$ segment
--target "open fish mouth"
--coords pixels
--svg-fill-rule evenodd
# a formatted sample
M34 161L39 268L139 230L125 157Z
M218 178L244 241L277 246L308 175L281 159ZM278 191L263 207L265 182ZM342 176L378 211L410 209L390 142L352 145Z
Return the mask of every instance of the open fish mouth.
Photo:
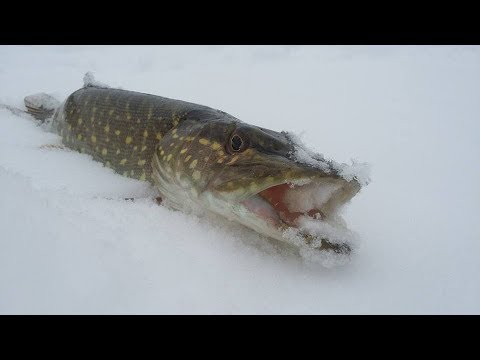
M308 179L297 181L292 183L286 182L269 187L240 202L244 207L258 218L264 221L268 227L273 228L282 233L282 237L288 240L293 240L293 237L301 238L307 246L319 250L330 250L334 252L347 255L352 251L351 235L339 213L342 208L347 203L358 193L361 187L356 180L347 181L342 178L323 177L315 180Z

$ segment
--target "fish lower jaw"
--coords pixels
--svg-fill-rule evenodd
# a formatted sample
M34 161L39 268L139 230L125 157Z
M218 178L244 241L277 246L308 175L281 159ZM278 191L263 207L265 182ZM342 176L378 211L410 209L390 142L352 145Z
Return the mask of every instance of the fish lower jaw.
M336 222L331 221L318 215L321 211L312 209L310 212L298 215L294 221L290 219L283 213L276 213L272 206L267 211L271 213L268 217L251 210L252 204L254 203L264 202L259 195L240 203L244 208L244 212L248 211L250 216L242 216L240 219L236 218L235 220L265 236L274 239L292 244L298 247L306 246L320 251L331 250L337 253L350 254L351 248L348 244L329 236L322 231L323 226L332 229L341 229L341 218L337 217ZM268 209L269 205L266 203L264 209ZM310 217L310 213L316 213ZM235 219L231 216L230 221Z

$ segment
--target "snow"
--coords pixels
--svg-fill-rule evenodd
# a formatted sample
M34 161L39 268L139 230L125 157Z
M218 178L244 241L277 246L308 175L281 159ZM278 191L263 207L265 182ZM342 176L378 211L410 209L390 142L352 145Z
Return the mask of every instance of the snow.
M340 185L327 180L319 180L317 182L305 185L302 187L294 187L285 194L284 200L288 207L289 211L294 212L307 212L312 209L322 209L323 205L328 201L334 192L340 189Z
M351 202L342 214L349 227L362 238L352 261L331 269L307 264L300 257L244 228L223 220L183 214L154 204L151 186L121 177L85 155L41 145L60 143L59 138L25 117L19 117L0 106L0 313L144 313L379 314L480 314L480 224L478 220L480 133L480 48L463 46L317 46L288 47L246 46L0 46L0 103L20 107L26 95L45 92L61 100L83 85L82 78L88 70L112 86L180 99L221 109L244 121L270 129L304 134L302 141L309 147L340 164L359 164L359 168L343 175L369 178L361 163L372 164L371 181ZM137 201L124 201L125 197L136 197Z
M83 80L84 82L84 87L89 87L89 86L93 87L106 88L110 88L110 86L99 81L95 79L93 72L88 71L90 72L85 73Z
M371 179L370 180L371 166L369 163L359 162L353 159L352 159L350 165L344 163L336 166L339 171L339 175L348 181L355 179L359 182L360 186L364 187L370 183Z
M339 175L348 181L349 181L355 178L362 187L367 185L370 181L370 164L366 163L361 163L352 159L350 165L345 163L338 164L334 159L326 159L323 154L310 150L307 145L305 145L300 136L296 134L286 132L287 136L292 142L294 148L292 156L294 160L300 163L307 164L324 171L328 173L332 169L337 170Z
M293 151L292 158L296 161L300 163L310 165L323 171L328 172L330 171L330 167L328 161L324 158L323 154L316 153L311 150L304 144L299 135L290 132L286 132L288 139L292 142L293 146Z

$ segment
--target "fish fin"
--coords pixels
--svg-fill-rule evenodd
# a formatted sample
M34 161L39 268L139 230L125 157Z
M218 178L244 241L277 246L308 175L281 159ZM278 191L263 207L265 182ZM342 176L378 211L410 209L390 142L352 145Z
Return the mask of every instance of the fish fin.
M43 122L47 119L53 117L55 110L60 106L60 102L52 96L45 93L39 93L27 96L23 99L28 113L34 117L34 118Z
M106 88L106 89L110 88L110 86L106 84L100 82L96 80L93 73L89 71L85 74L83 79L84 83L83 87L87 87Z

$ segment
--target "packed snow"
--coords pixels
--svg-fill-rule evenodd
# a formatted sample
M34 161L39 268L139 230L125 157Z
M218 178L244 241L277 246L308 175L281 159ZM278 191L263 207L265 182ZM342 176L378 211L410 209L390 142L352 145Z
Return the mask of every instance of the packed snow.
M477 164L480 153L480 47L454 46L133 46L0 46L0 119L0 313L97 314L157 313L231 314L449 314L480 313L480 224L478 217L480 170ZM44 92L62 100L83 85L83 75L90 70L101 80L116 87L174 98L219 108L248 123L293 134L303 134L300 149L314 149L299 156L321 162L320 153L344 170L343 177L368 183L342 212L357 246L353 259L331 269L305 262L306 252L300 255L237 224L222 219L196 216L170 210L154 202L154 189L146 183L122 177L83 154L60 148L60 138L28 117L13 114L8 107L23 107L24 96ZM306 218L304 226L319 226ZM84 81L96 81L90 74Z

